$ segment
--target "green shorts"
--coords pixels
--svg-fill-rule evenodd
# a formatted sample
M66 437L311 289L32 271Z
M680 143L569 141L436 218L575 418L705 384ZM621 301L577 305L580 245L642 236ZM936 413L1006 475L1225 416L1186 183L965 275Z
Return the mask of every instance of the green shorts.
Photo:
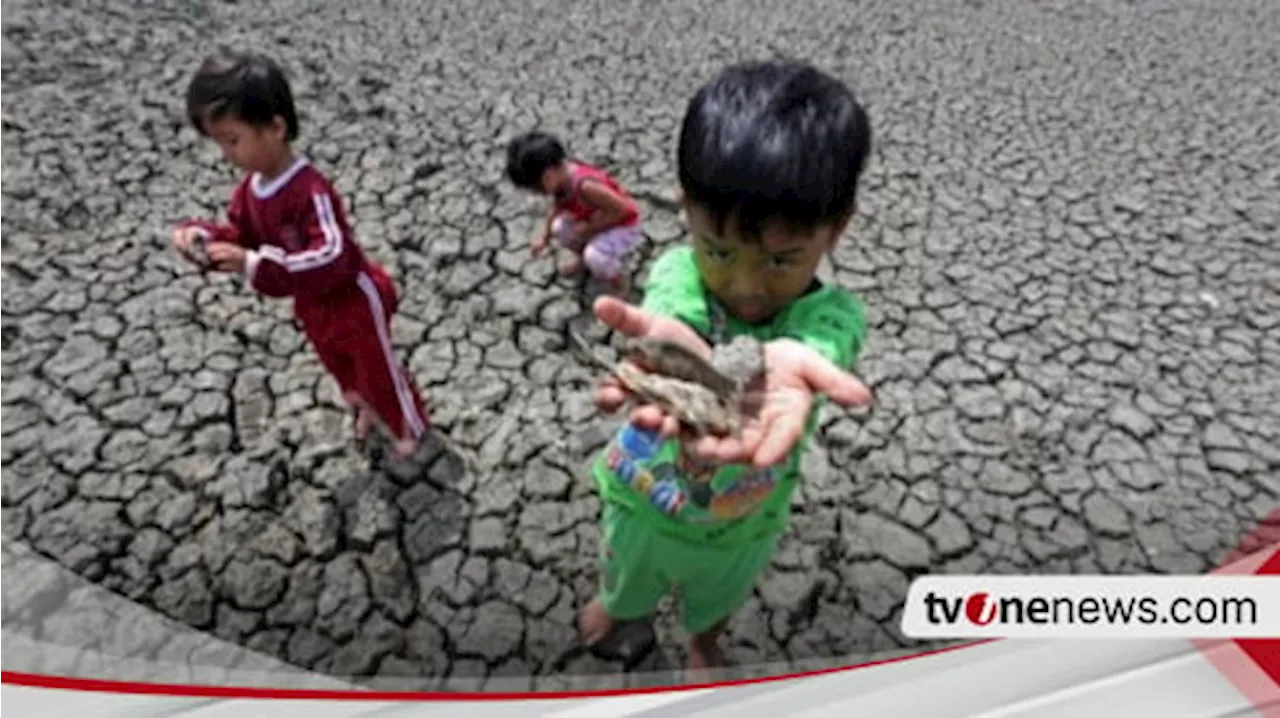
M673 588L677 590L684 627L690 634L702 634L739 610L751 594L760 573L769 565L776 548L777 536L768 536L744 545L727 548L700 547L660 533L626 507L605 502L602 515L603 533L600 552L600 598L607 613L616 620L639 619L652 613L660 599Z

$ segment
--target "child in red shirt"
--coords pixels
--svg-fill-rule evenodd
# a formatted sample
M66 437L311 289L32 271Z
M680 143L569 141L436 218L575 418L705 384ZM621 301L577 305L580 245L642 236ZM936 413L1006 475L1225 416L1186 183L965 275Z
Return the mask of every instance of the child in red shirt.
M305 158L294 154L291 145L299 130L290 87L279 66L264 56L223 52L206 58L190 82L186 98L189 117L199 133L216 140L226 159L246 173L232 193L227 222L187 221L173 231L173 246L189 259L204 254L210 269L243 274L249 286L267 297L292 297L295 314L325 368L337 381L345 398L356 411L356 436L362 441L378 420L393 434L395 452L405 458L413 454L430 422L414 380L396 358L391 343L390 320L398 305L397 291L387 272L365 254L353 238L340 198L329 181Z
M643 238L638 206L621 185L604 171L587 163L569 158L562 144L552 135L535 131L513 138L507 148L507 177L517 187L550 197L552 201L542 232L533 240L534 257L544 253L553 236L570 257L559 265L563 274L576 274L585 265L596 278L618 290L626 289L625 260Z

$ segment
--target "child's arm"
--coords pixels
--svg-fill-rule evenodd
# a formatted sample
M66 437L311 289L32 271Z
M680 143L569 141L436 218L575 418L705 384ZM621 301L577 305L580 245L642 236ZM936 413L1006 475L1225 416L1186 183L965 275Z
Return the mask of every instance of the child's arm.
M290 296L303 286L309 291L320 291L354 281L359 270L359 256L339 217L340 198L329 188L317 182L308 194L298 227L305 238L305 246L298 251L288 252L275 245L267 244L245 253L243 271L251 287L262 294L275 297Z
M211 242L227 242L246 247L256 246L259 242L253 235L251 227L244 220L244 194L247 183L243 180L233 192L227 214L227 222L223 223L203 220L190 220L180 223L176 228L174 240L175 244L188 244L199 239L207 244ZM187 252L188 246L178 246L179 251Z
M707 357L711 355L710 344L706 337L709 326L706 302L692 249L686 245L665 251L650 267L644 287L644 296L639 308L605 296L595 302L594 311L599 319L627 336L656 336L677 341ZM611 413L617 410L627 401L628 395L613 375L608 375L597 389L596 403L601 410Z
M581 185L579 191L582 199L596 209L589 220L579 226L577 234L579 239L590 237L621 222L631 212L631 207L625 198L601 182L586 179Z
M554 224L556 217L560 214L560 210L553 202L550 206L545 217L542 232L538 235L534 237L532 244L532 250L535 257L540 255L546 250L550 243Z

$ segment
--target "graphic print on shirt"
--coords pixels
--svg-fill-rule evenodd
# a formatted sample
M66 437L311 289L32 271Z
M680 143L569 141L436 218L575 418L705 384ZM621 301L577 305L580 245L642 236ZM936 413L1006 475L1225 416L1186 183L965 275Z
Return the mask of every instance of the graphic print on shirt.
M606 456L607 466L622 483L646 498L659 510L668 514L678 513L685 503L685 496L675 473L666 469L670 461L662 462L662 454L671 454L670 447L665 446L661 436L656 433L637 430L628 424L618 436L610 447Z
M691 523L704 523L734 520L751 514L767 499L777 484L777 477L772 469L756 470L748 466L711 466L683 450L678 441L664 441L660 434L627 424L606 450L606 464L618 481L644 498L661 512Z

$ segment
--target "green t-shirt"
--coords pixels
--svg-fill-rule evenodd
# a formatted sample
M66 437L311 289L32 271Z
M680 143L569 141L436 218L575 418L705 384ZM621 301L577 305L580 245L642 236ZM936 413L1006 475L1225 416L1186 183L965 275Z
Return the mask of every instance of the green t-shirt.
M680 444L626 423L592 465L601 499L628 506L662 532L702 545L733 546L785 530L789 519L790 497L799 478L799 461L816 427L820 402L815 402L802 439L784 461L762 472L749 465L707 466L682 452ZM703 286L692 247L682 246L661 255L651 270L642 307L654 313L679 319L717 345L743 333L765 341L788 337L810 345L842 369L852 370L867 334L863 303L845 290L818 283L768 322L757 325L742 322L725 310Z

